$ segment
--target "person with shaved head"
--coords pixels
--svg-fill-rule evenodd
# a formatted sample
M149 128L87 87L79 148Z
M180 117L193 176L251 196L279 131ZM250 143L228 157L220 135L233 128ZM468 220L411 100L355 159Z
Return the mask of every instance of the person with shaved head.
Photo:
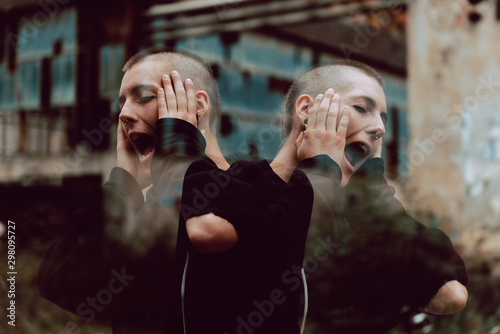
M305 270L309 279L309 317L316 333L381 333L393 327L410 315L422 310L437 314L454 313L463 308L467 299L467 275L463 261L454 249L449 239L441 231L423 226L406 213L383 176L382 143L387 117L383 78L366 64L348 60L339 60L331 64L311 69L296 80L285 97L282 110L282 127L283 143L276 157L270 165L275 173L285 182L289 182L298 167L306 171L314 187L314 206L306 253ZM287 283L298 282L301 277L300 263L281 267L278 263L286 263L287 256L275 249L267 248L265 240L271 238L277 243L299 239L301 232L288 223L299 211L306 212L311 210L311 194L307 191L290 196L290 190L278 196L288 209L281 217L262 214L268 218L265 225L247 222L244 226L254 229L253 243L261 249L268 249L268 277L273 273L280 278L274 287L281 291L287 291ZM251 330L257 333L267 333L264 327L272 318L267 318L258 326L251 326L250 319L257 310L250 308L238 317L233 317L233 332ZM207 249L218 241L234 238L233 244L243 246L238 237L238 223L235 230L225 229L199 239ZM300 250L304 243L299 241L281 246L281 250ZM288 320L297 321L297 313L288 313ZM239 215L261 220L242 210ZM242 219L236 214L230 220L233 224ZM292 308L298 309L297 299L293 299ZM195 219L201 226L204 216ZM274 303L273 310L278 310L281 306ZM196 234L191 240L196 244Z
M144 149L153 154L154 134L157 120L166 117L158 114L158 104L156 98L158 89L162 87L162 81L168 85L165 89L169 111L189 107L193 118L191 122L202 131L207 142L207 155L227 168L218 144L217 133L220 117L220 100L217 85L214 77L201 61L192 55L170 52L164 48L150 48L139 52L130 58L123 67L124 75L122 81L119 100L121 128L124 133L124 137L137 154L142 172L146 178L146 184L150 184L148 177L152 154L145 154ZM193 96L187 97L182 92L180 76L189 79L186 83L191 89ZM119 153L118 164L125 163L124 169L133 168L126 165L128 161L122 161ZM176 81L179 87L170 86L171 79L180 79ZM175 96L182 102L177 106ZM185 106L188 101L193 104ZM171 73L172 78L167 75ZM139 185L144 181L140 180Z
M168 302L171 294L178 221L178 211L184 175L191 162L205 154L223 169L228 167L218 145L217 132L220 116L219 95L215 79L199 58L189 54L176 52L166 48L150 48L137 53L124 66L119 98L120 111L117 129L117 164L102 187L90 193L73 214L70 230L49 249L39 269L38 282L40 294L65 309L87 318L87 322L97 319L109 320L115 333L164 333L168 315ZM142 191L150 186L144 199Z
M306 252L306 258L316 258L318 248L322 243L317 240L329 240L332 249L309 275L310 297L310 318L316 325L314 333L383 333L416 313L423 312L438 314L455 313L463 308L467 300L467 275L464 263L445 234L441 230L425 227L407 214L399 201L394 197L395 191L384 178L384 163L382 159L382 144L387 116L383 79L373 68L355 61L339 59L327 65L314 68L304 74L295 81L285 98L282 111L282 132L285 138L281 153L294 148L295 137L306 127L305 135L299 136L297 157L300 161L301 140L317 138L317 146L330 138L325 131L317 132L317 119L314 130L308 135L311 125L311 118L308 112L314 96L332 88L336 91L332 100L339 100L340 110L350 108L350 120L346 135L342 158L337 167L341 173L337 180L315 168L308 175L313 184L315 200L308 243L310 251ZM297 160L290 160L294 166ZM276 160L280 161L280 153Z
M307 110L312 105L314 96L325 93L329 88L333 88L341 102L340 108L347 106L352 109L350 124L347 135L346 150L346 159L340 163L342 174L342 185L344 186L357 168L373 154L380 145L376 145L385 133L385 124L387 117L385 95L383 91L384 82L381 76L374 69L362 63L346 60L338 60L336 64L314 68L303 74L293 83L285 97L282 109L282 125L281 130L283 138L283 145L292 146L302 125L308 118Z

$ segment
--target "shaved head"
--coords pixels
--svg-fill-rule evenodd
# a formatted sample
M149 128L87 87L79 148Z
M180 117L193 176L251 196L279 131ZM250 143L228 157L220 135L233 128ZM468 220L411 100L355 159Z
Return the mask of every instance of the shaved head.
M124 73L136 64L148 61L153 61L161 64L161 71L158 75L160 79L163 74L169 74L174 70L178 71L184 80L189 77L193 82L195 90L202 90L206 92L210 100L210 116L209 123L212 130L217 130L220 118L220 97L216 81L210 70L199 57L181 50L175 50L171 48L163 47L152 47L141 51L137 53L128 60L122 69Z
M333 88L336 92L340 92L345 89L349 88L353 83L351 78L353 74L357 75L362 73L373 78L384 88L384 81L380 74L368 65L355 61L343 59L339 59L333 61L326 65L313 68L300 76L292 85L286 95L284 101L282 108L282 114L281 131L283 139L286 139L290 134L292 128L295 115L295 101L303 94L309 95L314 99L317 95L322 94L329 88Z

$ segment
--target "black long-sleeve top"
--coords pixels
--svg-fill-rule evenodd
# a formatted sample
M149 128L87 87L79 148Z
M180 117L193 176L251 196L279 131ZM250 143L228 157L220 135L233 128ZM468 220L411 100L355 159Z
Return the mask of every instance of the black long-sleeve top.
M184 305L184 320L187 333L233 333L250 330L254 333L299 333L300 296L302 287L300 272L312 204L312 191L309 181L302 172L296 170L287 184L276 175L266 161L233 163L228 171L219 171L210 159L201 159L190 166L185 179L177 248L176 269L176 285L180 291L184 285L184 297L179 293L176 304L177 321L168 333L183 333L182 312L182 301ZM188 239L185 224L187 219L211 212L228 220L237 232L240 241L232 250L218 254L202 254Z
M178 217L176 198L180 198L184 173L191 161L203 155L206 143L196 127L182 120L165 118L157 121L155 150L152 166L153 187L148 191L145 202L142 192L134 178L122 168L115 167L104 185L90 193L74 213L68 232L51 246L39 268L38 283L40 295L69 311L88 318L89 323L93 318L110 320L115 333L163 333L172 284L176 233Z
M438 229L426 227L407 214L400 202L394 197L395 191L385 180L383 159L375 158L367 161L353 176L346 187L340 190L333 199L327 187L315 192L315 201L325 201L318 209L323 214L314 216L310 228L317 231L310 239L311 245L318 245L312 238L330 238L332 253L310 274L310 318L318 325L314 333L382 333L395 326L410 315L420 312L442 285L451 280L458 280L462 285L467 285L467 274L464 263L447 236ZM330 168L337 171L338 166L332 162ZM320 177L320 182L326 178Z

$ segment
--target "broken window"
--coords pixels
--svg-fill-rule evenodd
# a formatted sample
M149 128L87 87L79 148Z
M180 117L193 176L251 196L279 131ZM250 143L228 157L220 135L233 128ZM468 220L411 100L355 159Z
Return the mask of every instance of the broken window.
M122 67L124 63L125 52L125 48L123 44L118 45L107 45L102 47L100 51L99 90L101 97L111 100L114 100L118 98L122 75Z
M57 56L52 59L52 76L51 74L52 82L50 101L51 106L67 106L75 104L76 92L75 55L71 55L69 56Z
M42 17L35 12L26 11L24 15L6 21L2 26L8 36L4 43L0 60L0 126L2 133L0 137L0 155L5 156L21 153L38 156L63 153L67 146L67 134L63 133L69 129L68 116L76 102L77 34L77 14L74 8L59 11L56 15Z

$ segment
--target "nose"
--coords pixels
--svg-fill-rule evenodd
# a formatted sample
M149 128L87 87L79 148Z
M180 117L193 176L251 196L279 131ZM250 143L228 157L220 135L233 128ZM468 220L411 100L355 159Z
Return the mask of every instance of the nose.
M127 101L126 101L122 107L119 116L120 121L126 126L130 124L131 123L137 122L138 118L136 114L136 113L133 112L133 107L131 103Z
M385 134L385 125L381 117L378 117L376 121L375 121L367 128L367 132L371 135L375 137L375 139L377 139L381 137Z

